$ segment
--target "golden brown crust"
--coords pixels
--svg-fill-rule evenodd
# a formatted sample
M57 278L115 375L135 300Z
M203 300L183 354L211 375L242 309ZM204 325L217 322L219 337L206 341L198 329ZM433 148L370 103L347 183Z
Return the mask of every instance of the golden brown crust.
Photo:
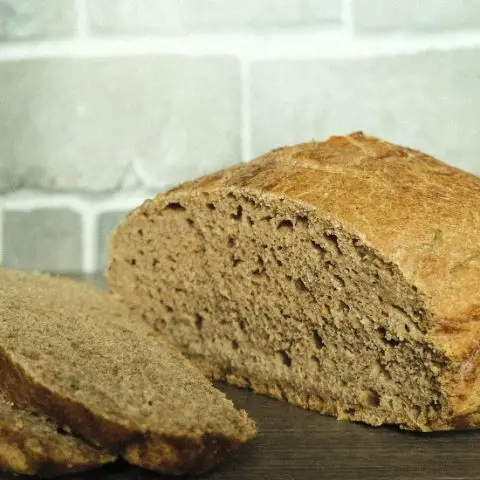
M242 441L209 434L205 434L196 439L160 436L145 442L138 442L127 447L124 453L124 458L131 463L153 470L161 462L165 466L165 470L172 474L199 474L204 473L216 466L225 455L225 454L241 445Z
M113 461L115 457L107 454L92 456L85 455L83 461L77 458L75 462L71 462L67 457L58 456L54 453L40 451L34 446L29 446L32 442L25 438L20 440L7 435L3 436L3 431L0 440L0 469L11 471L16 474L27 475L34 475L45 478L58 476L64 474L80 472L104 465Z
M115 461L115 456L109 454L104 450L95 448L61 430L56 423L40 414L21 409L15 406L0 394L0 468L20 474L35 475L46 477L67 473L78 472L97 467Z
M438 425L442 428L478 426L480 417L480 356L478 350L480 332L480 178L447 165L418 151L391 144L358 132L344 137L333 137L324 142L313 142L277 149L252 161L182 185L169 191L167 198L225 188L259 192L264 195L287 198L312 207L320 214L345 227L387 261L397 266L409 283L415 287L424 300L430 329L427 339L451 361L441 380L442 387L452 402L452 421L450 427ZM159 195L153 202L163 202L166 195Z

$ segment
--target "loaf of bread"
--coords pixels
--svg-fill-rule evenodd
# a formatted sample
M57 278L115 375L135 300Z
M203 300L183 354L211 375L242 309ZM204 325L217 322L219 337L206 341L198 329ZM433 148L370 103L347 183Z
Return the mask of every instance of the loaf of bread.
M255 435L255 426L244 411L240 411L187 360L167 343L147 324L132 321L112 299L88 286L71 280L41 275L0 270L0 389L17 406L38 411L61 425L66 425L74 435L142 467L167 473L202 472L212 467L230 451Z
M480 179L419 152L357 133L348 136L277 149L255 160L182 185L143 203L120 226L111 239L110 288L133 312L163 333L209 376L337 417L376 425L397 424L404 428L426 431L478 427L480 422Z
M77 472L100 466L114 461L116 457L103 450L95 448L72 435L51 419L31 410L17 408L4 394L0 393L0 468L20 474L47 477L55 476L65 473Z

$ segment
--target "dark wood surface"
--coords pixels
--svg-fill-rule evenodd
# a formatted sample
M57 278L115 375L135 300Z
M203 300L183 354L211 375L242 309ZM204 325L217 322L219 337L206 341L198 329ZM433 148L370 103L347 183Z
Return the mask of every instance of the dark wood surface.
M373 428L358 424L343 422L292 406L283 402L256 395L249 391L226 386L220 386L239 406L247 410L259 425L260 433L255 440L230 456L216 471L202 477L211 480L300 480L327 479L350 480L376 479L409 480L418 479L461 480L480 479L480 432L471 431L430 434L404 432L392 427ZM78 480L147 480L167 478L123 464L119 463L98 470L69 477ZM20 479L8 474L0 474L0 480Z

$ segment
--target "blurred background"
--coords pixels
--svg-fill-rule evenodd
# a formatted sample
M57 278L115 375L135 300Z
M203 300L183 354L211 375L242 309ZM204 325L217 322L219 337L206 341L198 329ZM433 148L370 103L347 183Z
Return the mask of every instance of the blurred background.
M40 0L0 0L0 209L3 213L1 247L5 267L63 272L102 270L107 265L106 238L124 215L144 199L177 183L251 158L274 147L358 130L422 150L464 170L480 175L480 0Z

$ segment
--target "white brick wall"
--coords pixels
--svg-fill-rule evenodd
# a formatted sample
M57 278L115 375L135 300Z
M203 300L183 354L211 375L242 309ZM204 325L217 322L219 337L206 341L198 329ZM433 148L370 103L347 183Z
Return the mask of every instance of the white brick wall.
M103 269L107 264L106 238L121 218L145 198L177 182L241 161L280 145L359 130L423 150L465 170L480 173L480 0L342 0L249 0L242 2L231 0L43 0L0 0L0 202L4 205L2 246L3 264L10 267L62 271Z

